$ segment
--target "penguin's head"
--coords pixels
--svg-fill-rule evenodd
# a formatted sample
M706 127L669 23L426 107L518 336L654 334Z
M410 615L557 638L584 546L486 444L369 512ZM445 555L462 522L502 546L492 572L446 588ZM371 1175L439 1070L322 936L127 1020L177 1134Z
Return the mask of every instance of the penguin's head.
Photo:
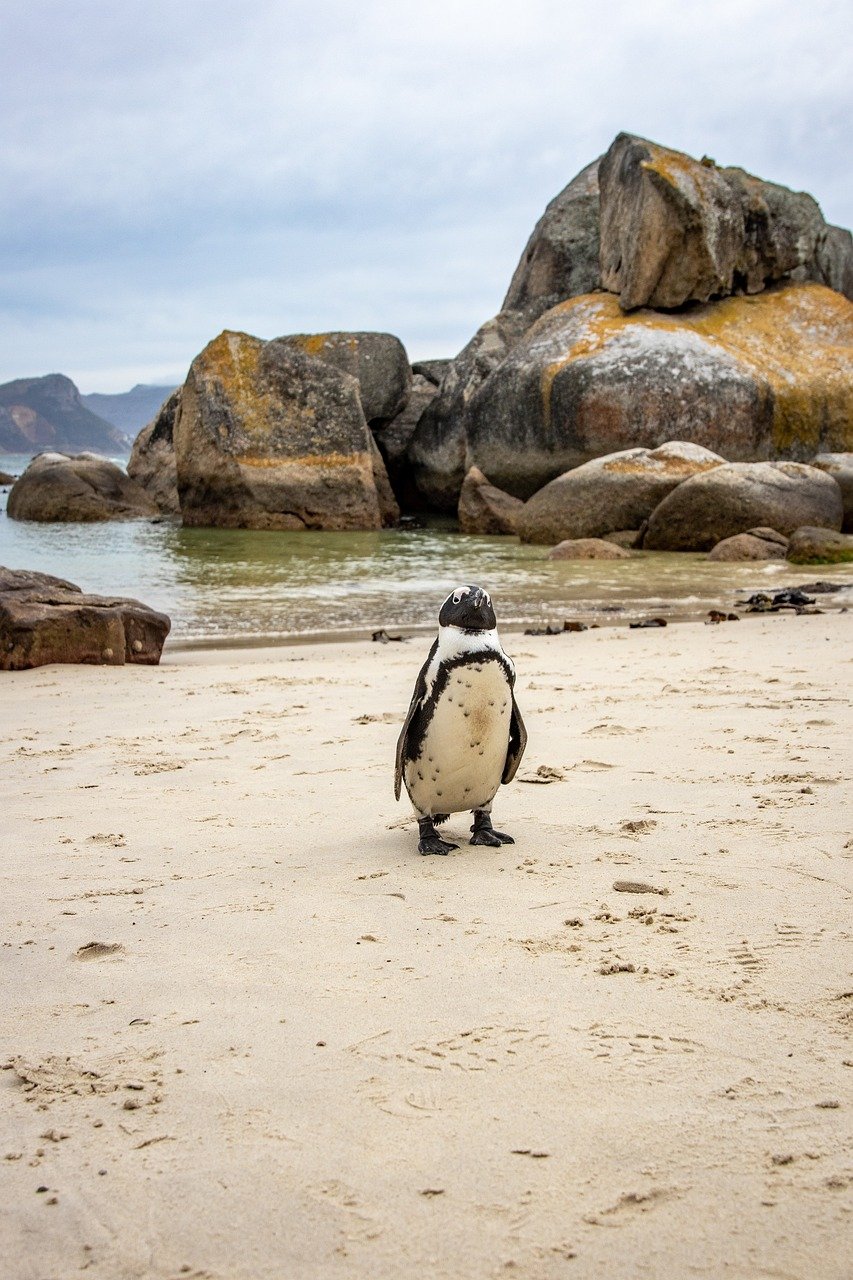
M496 618L489 594L481 588L475 585L459 586L449 595L443 604L439 616L439 625L456 627L467 632L491 630L496 627Z

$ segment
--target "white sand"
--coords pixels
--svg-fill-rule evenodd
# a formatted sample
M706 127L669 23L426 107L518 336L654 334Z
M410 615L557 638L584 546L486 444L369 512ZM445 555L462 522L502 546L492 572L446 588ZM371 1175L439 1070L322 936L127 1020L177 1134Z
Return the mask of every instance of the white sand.
M3 845L0 1160L0 1271L6 1280L139 1277L291 1280L318 1277L776 1277L801 1280L849 1277L851 1230L851 926L850 903L853 614L634 631L618 628L552 638L506 637L531 738L521 780L550 765L560 780L501 788L494 821L518 841L498 851L466 845L447 859L418 857L415 828L392 795L394 743L427 643L328 645L251 653L170 654L160 669L47 668L0 679ZM615 892L623 880L647 882L667 895ZM119 948L106 955L77 955L90 942ZM465 842L468 822L454 818L449 830Z

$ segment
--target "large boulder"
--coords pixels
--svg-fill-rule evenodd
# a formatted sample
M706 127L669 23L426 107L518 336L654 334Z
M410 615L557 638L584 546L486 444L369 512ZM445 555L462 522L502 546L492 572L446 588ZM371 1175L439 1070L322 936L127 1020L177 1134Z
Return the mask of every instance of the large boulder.
M684 550L707 551L724 539L761 525L788 536L801 526L808 525L840 530L842 518L841 490L832 477L812 467L794 461L751 463L728 463L690 478L671 492L652 512L643 542L644 549L675 551Z
M790 539L786 558L792 563L799 564L830 564L853 563L853 536L822 527L802 527L795 530Z
M26 571L16 571L0 567L0 670L23 670L51 663L76 663L118 665L126 663L157 665L170 625L169 618L135 600L85 595L75 584L47 575Z
M459 498L458 515L460 530L468 534L497 535L516 534L519 515L523 507L522 502L492 485L478 468L472 467L465 478Z
M389 333L373 332L332 332L308 335L291 335L278 340L357 378L363 411L368 423L388 421L402 410L408 397L412 375L406 351L399 339Z
M549 310L471 393L462 414L446 428L443 439L454 444L451 454L435 447L429 481L421 473L419 484L436 492L476 464L497 486L525 499L553 478L595 457L638 446L653 448L670 440L690 441L734 461L772 457L809 458L817 451L853 448L853 379L850 375L850 351L853 344L853 305L839 294L817 284L791 284L751 297L730 298L670 316L647 310L624 315L616 298L606 293L581 296ZM410 452L421 442L424 423L442 396L440 391L415 434Z
M92 522L157 517L158 509L145 490L113 463L95 454L68 455L57 453L43 453L35 457L12 487L8 498L7 515L13 519L46 522Z
M461 352L449 365L437 393L422 414L410 441L407 456L414 482L420 494L432 508L449 512L456 510L462 483L471 463L466 463L466 437L465 420L468 406L475 393L501 364L529 326L524 311L504 311L485 323Z
M788 538L771 529L758 527L743 533L726 538L716 544L708 554L708 560L718 562L731 562L773 560L785 560L788 546Z
M853 533L853 452L842 452L838 453L823 453L816 456L810 464L833 476L841 490L844 514L842 528L845 533Z
M361 403L359 381L327 361L308 354L290 340L264 341L246 334L226 331L213 341L194 359L181 394L181 404L174 428L177 481L184 524L267 529L379 529L383 523L374 472L382 464L374 448Z
M515 271L501 311L523 310L531 323L552 306L574 296L590 292L601 287L599 230L599 158L582 170L548 205L535 227Z
M141 430L135 439L127 467L128 475L143 487L160 511L174 516L180 513L173 435L175 419L180 406L181 388L176 388L165 400L154 419Z
M690 476L723 464L724 459L711 451L687 442L673 441L651 450L642 447L625 450L594 459L552 480L525 503L515 523L522 541L547 544L569 539L595 539L614 531L638 528L667 494Z
M409 396L404 408L390 421L372 426L373 436L381 452L392 487L405 507L418 504L407 459L408 447L422 415L437 393L437 384L425 375L417 372L413 374Z
M741 292L754 293L779 280L794 277L830 283L834 287L845 282L848 265L853 269L853 253L826 225L816 201L810 195L759 179L738 168L721 168L706 158L701 161L641 138L621 133L614 141L599 167L601 210L601 274L604 287L618 294L624 310L645 306L667 309Z

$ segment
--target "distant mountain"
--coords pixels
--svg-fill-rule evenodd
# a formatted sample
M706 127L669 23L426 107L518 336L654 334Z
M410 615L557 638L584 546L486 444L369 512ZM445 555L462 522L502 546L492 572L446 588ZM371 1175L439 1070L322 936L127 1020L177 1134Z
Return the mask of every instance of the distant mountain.
M75 384L65 375L51 374L42 377L22 379L0 385L0 452L21 453L54 450L69 452L92 451L108 455L127 452L132 442L125 433L86 407Z
M129 392L117 394L92 393L81 397L82 403L90 410L133 438L138 434L139 430L153 420L162 404L175 388L171 386L137 384Z

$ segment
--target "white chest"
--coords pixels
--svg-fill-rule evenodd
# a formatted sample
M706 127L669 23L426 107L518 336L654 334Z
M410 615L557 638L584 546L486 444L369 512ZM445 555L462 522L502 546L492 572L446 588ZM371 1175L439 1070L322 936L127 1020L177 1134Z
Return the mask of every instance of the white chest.
M506 759L509 740L512 696L506 671L498 660L474 658L469 662L453 667L438 697L416 758L407 763L404 776L408 793L415 807L423 814L450 813L479 808L489 804L499 787Z

